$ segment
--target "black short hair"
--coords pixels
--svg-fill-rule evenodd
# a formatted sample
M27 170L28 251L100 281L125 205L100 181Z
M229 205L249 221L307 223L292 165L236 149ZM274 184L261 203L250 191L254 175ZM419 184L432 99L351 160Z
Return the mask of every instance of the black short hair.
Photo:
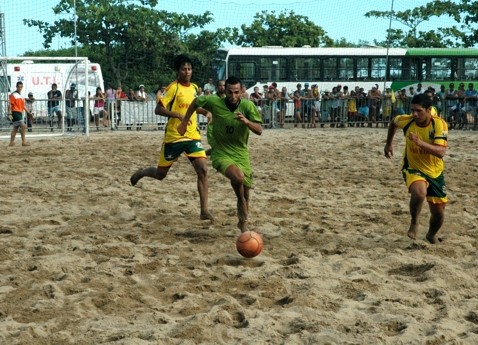
M413 97L411 101L411 104L415 104L420 105L424 108L426 109L432 106L433 105L432 101L428 95L424 93L422 94L418 94Z
M226 81L226 88L227 86L228 85L232 85L241 84L242 87L242 82L240 78L234 76L230 76Z
M23 82L22 81L18 81L16 84L16 86L23 85Z
M181 67L185 64L190 64L193 69L193 64L190 58L187 56L183 54L177 55L174 61L174 65L175 71L179 71Z

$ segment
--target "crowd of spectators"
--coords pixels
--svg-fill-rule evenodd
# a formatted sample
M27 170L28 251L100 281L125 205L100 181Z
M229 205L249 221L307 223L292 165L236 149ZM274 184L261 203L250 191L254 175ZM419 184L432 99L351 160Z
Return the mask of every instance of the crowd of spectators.
M338 84L330 90L319 91L317 84L306 83L302 86L301 82L296 85L296 90L288 91L284 86L279 90L276 83L268 85L263 85L263 90L256 86L250 98L257 106L263 117L264 123L272 127L283 127L286 122L293 122L294 127L316 128L318 123L321 127L329 126L334 127L359 126L378 127L381 123L385 128L394 116L410 113L410 102L414 95L424 93L428 94L432 100L437 114L446 119L452 129L456 128L467 129L471 125L476 129L478 93L475 89L473 83L469 83L466 91L464 83L460 83L458 89L454 88L454 83L450 83L447 88L443 84L437 92L432 86L425 87L419 82L416 88L412 86L395 91L390 88L381 91L379 84L373 85L368 91L356 85L351 91L347 85ZM293 115L287 119L286 112L287 107L293 107Z

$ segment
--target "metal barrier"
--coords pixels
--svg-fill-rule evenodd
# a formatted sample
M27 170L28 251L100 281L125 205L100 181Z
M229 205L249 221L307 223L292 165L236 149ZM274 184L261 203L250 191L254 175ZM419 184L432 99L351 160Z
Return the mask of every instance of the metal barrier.
M319 101L308 99L303 100L299 103L293 99L279 100L261 99L256 104L263 120L264 128L300 127L304 128L327 127L333 128L354 127L386 127L393 117L402 113L409 113L410 104L393 104L383 100L370 100L369 98L349 97L340 100L323 98ZM93 114L93 106L94 100L91 100L90 113L87 118L91 121L89 127L99 130L161 130L165 128L167 121L166 117L154 114L156 101L131 101L125 100L106 103L106 111L97 115ZM45 133L70 131L75 132L85 132L84 100L76 100L78 106L68 109L64 101L60 101L59 112L47 108L47 99L37 99L33 104L32 110L35 116L33 121L26 121L29 132ZM457 99L456 102L439 101L435 104L440 116L448 122L450 129L477 130L478 118L476 102ZM6 132L11 130L11 123L5 115L0 120L0 131ZM198 124L202 130L207 126L207 120L205 116L198 114ZM0 107L8 107L8 104L0 103Z
M304 128L329 127L333 128L356 127L387 127L392 118L397 115L410 113L410 99L405 103L392 103L391 99L360 97L348 97L341 99L324 98L320 100L304 99L297 101L290 99L280 101L263 98L254 102L262 116L264 128L300 127ZM472 99L466 102L460 105L460 99L453 103L442 100L437 100L434 105L439 116L445 119L449 124L450 129L478 129L478 107Z

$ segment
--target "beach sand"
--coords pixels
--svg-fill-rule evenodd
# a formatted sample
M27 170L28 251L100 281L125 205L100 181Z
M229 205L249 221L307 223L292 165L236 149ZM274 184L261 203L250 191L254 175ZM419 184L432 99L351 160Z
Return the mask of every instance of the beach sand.
M254 259L244 259L236 252L236 198L226 178L209 168L209 208L216 218L214 223L199 220L199 202L194 171L184 156L175 164L163 182L145 178L132 188L128 179L138 168L155 165L164 133L160 131L94 133L89 137L31 139L31 147L21 147L19 137L14 148L7 148L8 141L0 142L1 193L0 258L0 344L368 344L478 344L478 133L451 131L446 166L449 199L444 226L439 234L445 241L433 246L424 240L429 216L428 207L424 204L417 241L407 238L409 197L399 169L404 140L399 131L395 138L395 158L389 161L383 156L386 128L348 128L344 129L297 129L265 130L262 136L251 135L250 143L254 180L250 201L250 227L264 236L264 251Z

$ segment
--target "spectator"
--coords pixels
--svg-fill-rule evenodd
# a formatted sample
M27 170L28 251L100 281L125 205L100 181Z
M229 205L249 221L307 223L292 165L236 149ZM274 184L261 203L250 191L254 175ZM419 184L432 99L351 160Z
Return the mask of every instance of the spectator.
M94 105L93 112L96 129L99 130L99 121L102 116L103 118L103 123L106 128L108 126L107 121L107 112L105 109L106 100L106 96L105 94L100 87L96 87L96 92L94 98Z
M288 101L289 103L290 96L288 92L286 87L282 87L280 94L279 92L278 105L278 123L280 128L283 128L284 126L286 112Z
M118 86L116 90L115 98L116 100L116 123L115 121L116 127L118 127L121 120L121 111L122 101L125 101L129 99L127 95L123 90L121 86Z
M372 127L373 123L376 123L377 128L378 127L378 123L377 121L380 115L381 103L381 93L379 89L378 88L378 84L374 85L371 90L369 90L367 97L368 98L370 115L369 116L369 120L368 127Z
M409 112L407 111L408 107L409 99L407 95L406 94L406 89L401 89L398 93L396 98L397 100L397 114L400 115L406 114Z
M457 90L455 90L454 83L450 83L445 95L446 106L447 116L447 120L449 124L449 129L454 129L455 125L455 119L453 116L453 112L458 106L458 97Z
M48 113L49 119L50 129L53 133L53 118L56 113L58 120L57 125L60 129L62 125L62 115L60 105L60 100L62 99L62 95L61 91L57 89L57 84L53 82L52 88L47 94L48 101L47 103Z
M473 83L469 83L468 86L468 90L465 91L465 99L464 97L465 103L465 124L468 124L468 119L467 115L469 112L474 119L474 128L476 128L476 121L477 113L476 115L477 105L478 95L478 91L474 89L474 87Z
M298 88L294 91L293 97L294 101L294 106L295 120L294 127L297 127L299 123L302 123L302 99L304 95L304 93L302 89L301 90L302 86L299 82L296 87Z
M78 93L76 89L76 84L72 83L70 86L70 89L66 90L65 95L66 120L67 122L67 130L68 132L72 131L72 127L74 124L77 118L78 113L77 115L76 101L78 98Z
M319 89L317 84L313 84L311 87L311 128L316 128L316 119L320 113L320 94Z
M150 100L150 96L145 92L145 88L144 85L141 84L139 87L139 89L136 95L137 100L140 101L146 101Z
M360 122L361 127L365 127L365 122L368 122L369 114L369 110L367 96L363 88L359 88L358 92L356 92L358 111L358 118L361 123Z
M304 87L302 101L302 103L303 117L305 123L306 121L309 127L311 122L311 117L312 105L311 107L312 97L311 90L309 87L310 85L308 82L304 83Z
M112 114L114 110L113 108L116 104L115 105L116 91L111 84L109 84L107 89L106 92L106 109L108 112L108 114Z
M128 95L128 99L131 101L137 101L138 99L137 100L137 95L133 89L131 88L129 88Z
M216 88L213 81L213 78L209 78L207 83L204 86L202 91L206 94L206 91L209 91L210 94L214 94L216 92Z
M438 102L437 107L439 111L441 117L444 117L445 115L445 110L446 108L445 103L446 89L444 84L440 85L440 90L435 94L437 95L439 99L439 104Z
M331 100L330 105L331 103L331 122L330 127L333 127L332 128L336 126L336 123L340 121L340 111L339 104L340 104L338 88L333 86L332 91L329 95L329 99Z
M416 88L415 94L421 94L425 92L425 89L423 89L422 84L423 83L418 83L417 86L417 90Z
M349 123L348 127L353 127L357 121L357 112L358 114L357 105L357 100L355 90L351 90L349 98L348 96L347 105L348 119Z
M156 102L159 102L162 97L164 97L164 96L166 92L166 87L164 86L160 87L162 88L158 88L158 90L156 92Z
M250 98L256 106L258 110L259 113L262 114L262 110L263 94L259 92L259 87L257 86L254 87L254 91L250 96Z
M35 120L34 115L34 105L35 99L32 92L28 92L28 96L25 100L25 107L27 111L27 124L28 132L32 132L32 125Z
M247 91L246 92L246 88L245 85L242 85L241 90L241 98L244 99L249 99L249 95Z

